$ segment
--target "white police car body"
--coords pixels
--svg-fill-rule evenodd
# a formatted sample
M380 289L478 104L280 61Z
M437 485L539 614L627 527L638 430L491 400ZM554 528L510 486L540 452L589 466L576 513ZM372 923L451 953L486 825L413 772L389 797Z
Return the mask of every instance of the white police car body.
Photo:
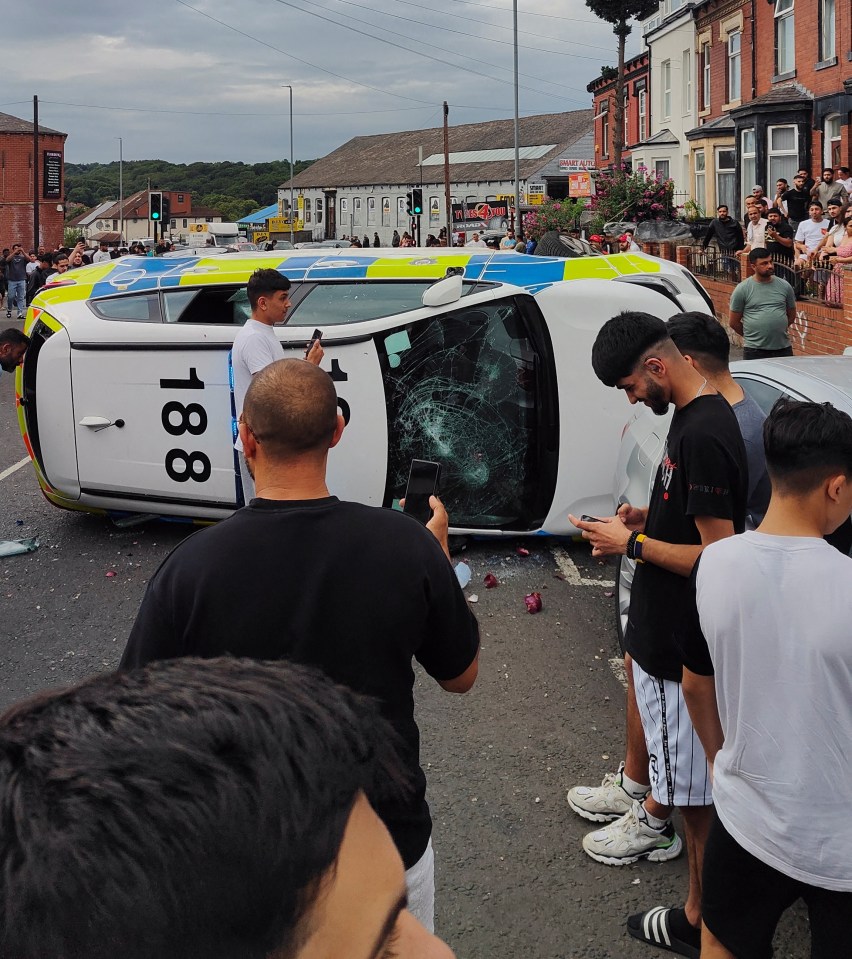
M293 308L286 324L276 328L284 357L301 357L314 328L322 329L326 370L334 381L348 429L329 458L329 486L340 497L390 507L402 494L412 457L443 462L442 490L454 529L488 535L574 532L566 514L601 511L608 505L623 419L623 398L596 381L590 366L590 347L601 324L622 309L643 309L666 318L683 309L707 309L705 296L689 273L674 264L637 254L564 260L507 253L406 250L291 251L177 260L128 257L64 274L37 296L26 320L32 343L18 377L19 423L44 494L58 507L116 514L138 512L202 521L224 517L243 503L233 442L236 422L228 359L235 332L249 314L244 284L257 267L275 267L293 280ZM435 286L450 270L462 279Z

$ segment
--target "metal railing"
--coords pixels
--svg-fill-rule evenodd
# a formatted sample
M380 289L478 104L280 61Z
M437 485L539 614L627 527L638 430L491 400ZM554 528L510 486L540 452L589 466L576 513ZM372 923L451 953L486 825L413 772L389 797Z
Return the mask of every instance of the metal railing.
M737 284L741 279L741 268L739 259L737 255L709 247L705 249L697 246L687 248L687 266L694 275Z
M800 261L796 264L792 257L773 257L775 275L786 280L793 286L797 299L805 299L823 303L829 306L842 307L844 282L852 282L849 272L841 265L839 269L832 266L830 262L823 261L812 265L807 265Z

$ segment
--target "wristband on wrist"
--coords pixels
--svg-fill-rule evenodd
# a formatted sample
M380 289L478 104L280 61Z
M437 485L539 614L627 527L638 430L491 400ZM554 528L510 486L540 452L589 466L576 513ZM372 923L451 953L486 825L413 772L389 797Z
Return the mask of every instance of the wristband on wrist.
M626 544L625 553L626 557L631 560L635 560L635 545L639 534L637 531L632 531Z
M647 538L645 534L639 533L636 537L633 550L634 554L634 558L637 563L643 563L645 562L642 556L644 542Z

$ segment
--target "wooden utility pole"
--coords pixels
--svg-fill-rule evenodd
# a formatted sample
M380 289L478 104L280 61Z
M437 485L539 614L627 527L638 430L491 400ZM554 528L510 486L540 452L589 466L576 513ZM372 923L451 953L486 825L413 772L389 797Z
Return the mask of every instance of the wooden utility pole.
M450 183L449 145L448 130L448 116L449 110L447 101L443 101L443 115L444 119L443 126L444 166L445 194L445 201L447 225L447 247L453 246L452 213Z

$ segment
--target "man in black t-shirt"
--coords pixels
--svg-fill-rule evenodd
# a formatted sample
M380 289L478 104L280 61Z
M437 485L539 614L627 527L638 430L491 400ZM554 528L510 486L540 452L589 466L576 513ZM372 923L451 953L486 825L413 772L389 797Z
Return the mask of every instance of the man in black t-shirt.
M227 655L265 660L283 659L320 666L334 681L379 699L384 715L397 730L412 782L412 792L377 807L405 862L411 912L431 931L434 911L434 862L430 838L432 825L425 794L426 782L419 760L419 732L414 716L412 658L448 692L466 693L473 685L478 671L479 631L449 561L446 512L437 497L430 500L434 514L427 527L401 512L344 502L329 494L325 477L328 452L340 440L344 425L332 380L319 368L303 360L279 360L255 375L246 395L239 427L245 457L256 484L257 498L223 522L189 537L167 557L149 584L121 662L121 669L135 669L153 660L186 656L213 657Z
M768 223L765 234L765 247L770 255L774 258L787 258L792 261L795 232L784 219L780 211L776 208L771 208L767 215Z
M799 172L794 179L794 184L793 188L783 193L780 198L786 203L788 222L794 233L800 223L808 219L808 211L811 201L811 194L807 186L807 178Z
M748 479L746 452L737 420L729 404L677 350L663 321L648 314L624 312L603 326L592 349L592 363L597 377L607 385L623 389L631 403L643 402L661 416L674 404L675 411L647 509L623 504L615 516L592 523L569 517L593 546L593 556L624 555L637 562L624 641L633 675L633 685L649 756L650 795L641 800L644 789L636 771L623 788L635 801L621 818L583 838L584 850L597 861L617 865L638 860L665 861L678 855L682 846L669 818L675 806L682 811L689 859L689 891L684 908L657 907L628 918L628 932L637 939L697 958L700 945L700 877L704 842L711 819L712 797L707 763L687 711L681 690L682 664L677 635L688 596L688 577L704 546L744 529Z

